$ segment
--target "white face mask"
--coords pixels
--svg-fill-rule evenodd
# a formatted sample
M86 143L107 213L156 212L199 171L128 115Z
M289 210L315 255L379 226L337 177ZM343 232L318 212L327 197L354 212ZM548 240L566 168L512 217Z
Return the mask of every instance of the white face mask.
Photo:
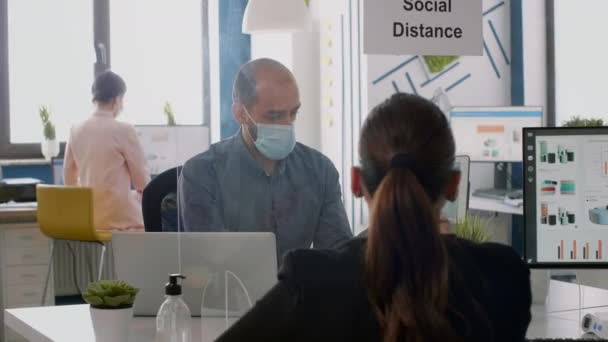
M286 158L293 150L296 144L294 125L257 124L243 105L243 107L245 112L252 122L256 125L257 131L257 138L254 143L259 152L267 158L271 160L281 160ZM249 134L253 141L253 138L247 128L248 135Z

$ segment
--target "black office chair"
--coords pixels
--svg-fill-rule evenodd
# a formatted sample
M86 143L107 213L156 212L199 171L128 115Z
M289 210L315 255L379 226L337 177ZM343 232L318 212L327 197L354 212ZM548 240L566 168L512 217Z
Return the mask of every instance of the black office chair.
M168 195L175 194L177 191L177 183L178 177L181 172L182 167L180 166L165 171L153 178L149 184L145 188L142 194L142 208L145 231L148 232L153 232L172 231L174 227L170 227L167 229L163 229L163 202ZM175 210L175 215L177 215L177 210Z

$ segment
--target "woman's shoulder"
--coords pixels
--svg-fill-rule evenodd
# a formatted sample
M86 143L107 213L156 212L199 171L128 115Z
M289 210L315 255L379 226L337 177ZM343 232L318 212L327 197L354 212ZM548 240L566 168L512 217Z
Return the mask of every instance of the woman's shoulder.
M455 267L468 283L469 288L474 288L473 294L484 308L492 324L496 336L500 336L499 341L512 341L521 340L525 334L531 319L530 309L532 301L530 278L530 270L524 261L512 247L496 243L476 243L452 237L446 239L451 256L455 261Z
M476 274L485 280L492 289L500 291L504 286L504 291L512 293L519 297L530 295L530 270L524 261L512 247L497 243L476 243L458 238L454 237L448 237L445 241L454 266L463 274L467 274L471 277Z
M284 257L279 277L284 279L288 278L298 283L317 282L320 278L326 282L336 282L354 278L359 278L362 273L363 260L365 244L365 239L359 238L353 238L333 249L298 249L288 252Z
M358 262L363 255L365 247L366 238L353 238L338 245L337 247L329 249L295 249L290 251L285 255L284 259L299 266L304 267L311 263L318 268L317 262L323 261L323 264L332 267L338 266L339 264L351 262L357 260Z
M512 247L507 245L492 242L478 243L452 236L449 236L445 239L447 247L453 255L457 255L461 253L465 253L474 258L478 265L482 268L490 267L494 268L498 266L516 267L520 268L522 267L526 268L524 261Z
M118 131L122 132L123 133L136 133L136 131L135 127L131 124L123 121L117 120L112 120L108 123L110 124Z

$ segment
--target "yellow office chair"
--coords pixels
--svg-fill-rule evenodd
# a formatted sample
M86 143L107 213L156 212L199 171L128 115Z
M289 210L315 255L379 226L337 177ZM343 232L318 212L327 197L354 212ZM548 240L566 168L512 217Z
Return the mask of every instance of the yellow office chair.
M99 231L94 228L93 192L92 188L42 185L37 185L37 213L38 223L42 233L51 239L50 261L43 293L42 305L44 305L48 288L53 261L54 244L56 240L76 241L81 242L96 243L102 246L98 275L98 280L101 279L107 242L111 240L111 232Z

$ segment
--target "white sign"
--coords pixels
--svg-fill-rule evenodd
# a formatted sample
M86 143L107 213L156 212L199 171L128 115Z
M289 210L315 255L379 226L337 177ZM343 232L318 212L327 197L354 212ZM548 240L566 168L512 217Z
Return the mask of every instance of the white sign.
M427 55L482 55L482 0L364 0L364 54Z

